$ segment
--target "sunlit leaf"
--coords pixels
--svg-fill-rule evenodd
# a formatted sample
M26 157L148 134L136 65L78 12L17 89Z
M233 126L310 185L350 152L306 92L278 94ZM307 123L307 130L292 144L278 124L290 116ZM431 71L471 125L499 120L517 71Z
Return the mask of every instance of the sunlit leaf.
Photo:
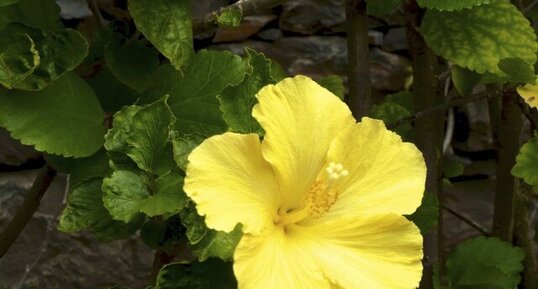
M67 156L85 157L93 154L102 146L104 133L103 120L104 114L91 87L84 81L74 74L68 73L43 90L34 92L0 90L0 125L8 129L13 137L20 140L23 144L34 145L37 150Z
M216 259L210 259L202 263L196 262L189 264L175 263L169 264L162 268L159 273L157 279L156 289L234 289L238 287L233 272L232 265L233 264Z
M428 45L438 54L457 65L481 73L489 72L496 74L502 73L498 66L501 60L507 58L519 58L530 64L534 64L536 60L536 53L538 49L538 45L534 31L525 17L509 0L491 0L490 4L486 4L470 9L464 9L451 12L443 12L436 10L427 10L423 20L421 30Z
M447 273L451 288L460 289L468 288L493 289L512 289L516 287L520 280L519 275L523 268L522 261L524 257L524 253L522 249L513 246L509 243L501 241L497 238L478 237L460 244L451 254L447 260Z
M181 69L182 65L187 62L193 52L192 43L192 31L190 9L190 1L164 0L129 0L129 11L134 20L137 27L152 44L165 56L170 60L174 67Z
M140 211L151 217L160 215L178 213L184 208L187 202L187 197L183 191L183 178L178 172L170 172L155 180L155 190L152 195L141 203L139 207Z
M186 135L173 138L172 142L173 144L173 149L174 159L178 167L185 171L188 163L188 156L192 151L195 148L205 139L201 136L195 135Z
M166 102L167 97L163 99L140 109L136 113L129 121L125 136L125 140L128 146L125 151L128 156L137 164L140 169L150 173L160 175L172 169L174 165L172 157L172 150L169 133L175 122L175 118L172 114Z
M164 66L160 67L155 77L155 86L148 89L146 98L153 100L159 99L165 95L169 95L168 103L171 110L177 119L175 126L180 135L191 134L197 134L205 137L224 132L226 128L219 106L217 96L227 87L239 84L245 76L245 66L240 57L226 51L212 51L202 50L196 54L185 68L183 74L177 71L170 66Z
M36 50L38 51L40 60L38 65L30 76L14 85L15 88L27 90L40 90L44 88L53 81L59 78L65 73L74 69L84 60L88 53L88 44L84 37L76 30L68 29L58 30L51 32L44 32L18 24L9 24L6 29L13 30L13 33L17 32L22 35L27 34L34 40Z
M29 76L39 64L39 54L35 47L34 41L27 34L12 34L5 30L0 32L0 83L6 87L11 89L17 83L21 82Z
M331 92L343 100L344 98L345 93L345 89L342 78L340 76L334 75L330 75L316 81L317 83Z
M247 62L251 70L246 76L244 80L239 85L226 88L219 96L220 105L220 109L223 113L223 117L230 131L242 133L262 133L262 129L258 122L252 116L252 108L257 102L256 95L261 88L268 84L274 83L270 75L271 62L262 54L247 48L246 52L247 56Z
M534 108L538 108L538 75L534 80L535 83L529 83L525 85L517 87L517 91L519 94L525 101L529 106Z
M417 0L419 5L424 8L435 9L443 11L450 11L463 9L470 8L484 4L490 3L490 0Z
M124 238L132 234L137 228L139 224L136 222L126 224L112 219L110 215L103 205L102 196L103 194L101 190L102 179L98 178L93 178L77 185L71 188L69 193L67 205L60 218L58 229L64 232L75 232L87 229L95 233L98 238L102 241L109 241Z
M150 194L146 186L147 181L147 177L140 173L129 171L114 171L112 175L103 180L102 190L104 191L103 200L104 206L111 215L113 219L125 222L131 222L139 213L139 206Z
M243 18L243 15L241 10L236 8L228 8L230 9L226 9L220 13L217 17L217 22L219 26L226 28L237 27L241 22Z
M534 186L538 186L538 133L536 133L534 137L521 147L520 151L516 158L516 163L511 172L515 176L523 179L529 184Z

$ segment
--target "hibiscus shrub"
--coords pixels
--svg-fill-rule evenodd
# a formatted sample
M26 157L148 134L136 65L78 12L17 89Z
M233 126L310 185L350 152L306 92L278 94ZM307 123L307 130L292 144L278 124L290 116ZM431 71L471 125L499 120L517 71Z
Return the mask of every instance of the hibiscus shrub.
M239 0L198 20L191 17L191 0L128 0L123 11L102 15L98 1L89 1L95 18L88 26L61 20L59 6L52 0L0 0L0 124L12 137L44 154L47 171L70 174L68 199L57 228L66 233L88 230L104 243L138 234L157 253L149 288L310 289L314 288L369 289L416 288L489 289L538 288L538 267L528 202L538 190L538 137L521 128L522 110L532 130L538 126L538 85L535 73L538 45L531 21L536 1L482 0L408 0L346 1L350 33L366 35L367 27L353 24L382 19L406 27L408 51L413 63L414 81L408 90L388 95L372 106L356 97L369 97L371 91L350 81L367 77L350 68L347 93L342 78L333 75L318 79L287 74L280 64L250 47L238 54L223 50L199 49L192 30L232 29L241 24L244 16L277 6L284 1ZM450 120L444 112L459 104L488 97L491 117L499 147L495 215L491 232L444 205L442 185L463 171L462 165L444 159L443 134L450 136ZM442 221L443 211L450 211L485 235L464 241L449 253L445 252ZM350 41L349 47L359 54L368 50L368 43ZM9 247L9 241L0 242L2 255ZM350 67L357 57L349 52ZM6 229L0 237L15 233Z

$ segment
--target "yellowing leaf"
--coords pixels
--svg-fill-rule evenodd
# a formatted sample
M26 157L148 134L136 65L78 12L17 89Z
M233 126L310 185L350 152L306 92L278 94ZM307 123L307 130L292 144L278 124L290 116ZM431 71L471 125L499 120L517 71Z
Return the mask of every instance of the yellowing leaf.
M530 83L523 86L521 86L517 87L517 91L519 94L525 101L528 105L534 108L538 108L538 84L535 79L535 84Z

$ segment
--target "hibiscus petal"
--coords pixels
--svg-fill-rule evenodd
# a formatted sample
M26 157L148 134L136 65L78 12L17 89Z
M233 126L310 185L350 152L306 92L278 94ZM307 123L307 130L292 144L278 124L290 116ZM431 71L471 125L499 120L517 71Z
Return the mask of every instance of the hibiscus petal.
M333 94L307 77L298 76L293 78L287 78L277 84L264 87L257 95L259 103L253 108L253 115L259 122L264 129L266 133L262 146L262 153L264 157L273 167L280 186L280 191L284 193L283 200L283 211L298 207L304 194L314 182L319 172L325 164L327 151L331 142L338 132L356 123L348 107Z
M271 224L276 216L280 202L280 196L271 166L262 157L259 137L255 134L244 135L232 133L209 137L190 154L184 188L187 195L194 200L199 214L207 216L205 221L208 227L218 230L229 232L235 228L236 224L241 223L243 232L248 233L258 233Z
M402 214L410 214L414 212L421 202L425 186L426 168L421 152L412 143L404 143L398 135L386 129L382 121L367 118L363 118L361 122L338 135L332 144L328 154L328 160L342 164L349 173L346 177L340 178L334 185L338 193L338 199L320 221L354 213L358 213L362 215L391 213Z
M283 228L275 226L262 234L254 236L250 235L245 235L237 246L234 257L234 270L238 283L238 289L330 289L331 286L320 270L308 248L304 246L304 240L291 237L284 232Z
M418 228L402 216L390 214L364 217L359 216L347 217L313 226L301 227L294 227L305 240L316 240L307 246L316 257L318 263L322 268L323 273L333 284L337 284L336 288L350 289L365 288L388 289L408 289L417 287L422 276L422 237Z

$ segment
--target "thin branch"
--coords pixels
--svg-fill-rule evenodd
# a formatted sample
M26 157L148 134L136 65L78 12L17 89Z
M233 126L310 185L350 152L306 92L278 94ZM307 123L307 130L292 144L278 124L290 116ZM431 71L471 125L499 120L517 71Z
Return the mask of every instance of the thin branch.
M530 12L531 12L535 5L536 6L538 4L538 0L534 0L533 2L528 5L528 6L523 9L523 13L526 14Z
M521 98L519 98L518 103L519 106L526 118L531 122L534 127L534 128L538 128L538 112L527 105L527 103Z
M193 19L193 31L196 33L200 33L208 30L215 27L217 18L221 13L227 10L232 9L236 9L242 11L243 17L255 14L261 11L275 7L283 3L285 0L240 0L235 3L221 8L216 11L209 13L202 17L197 19Z
M106 24L106 22L104 18L99 9L99 8L98 4L96 0L89 0L88 3L90 9L96 21L100 27L104 27Z
M30 190L26 195L22 204L13 218L3 231L0 234L0 257L1 259L15 241L28 222L29 222L37 209L44 194L50 185L56 174L56 170L47 165L40 170Z
M371 90L369 60L369 53L368 20L366 0L345 0L346 11L347 31L348 65L348 73L349 93L347 102L355 118L359 119L369 114L371 105Z
M453 215L468 225L481 233L485 236L489 237L490 236L490 232L485 228L470 218L452 209L445 205L442 205L442 209L445 210Z
M454 99L450 101L444 103L416 113L410 116L399 120L393 123L390 123L386 126L390 129L393 129L399 126L416 120L437 112L444 111L448 110L450 108L461 105L469 103L474 102L487 97L486 93L480 93L469 97Z

